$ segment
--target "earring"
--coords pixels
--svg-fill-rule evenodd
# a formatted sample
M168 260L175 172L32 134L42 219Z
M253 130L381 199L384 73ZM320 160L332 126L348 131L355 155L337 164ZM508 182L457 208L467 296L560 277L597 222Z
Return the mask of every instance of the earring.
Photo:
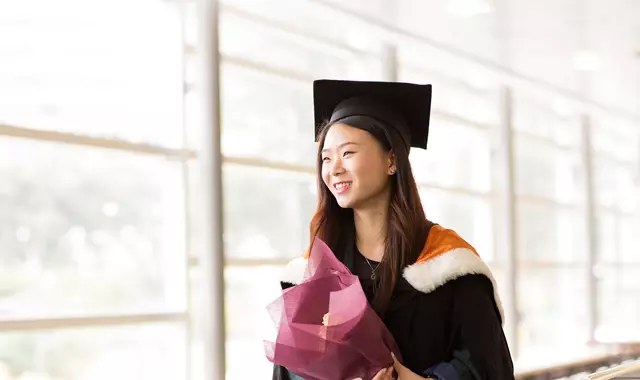
M396 170L397 169L393 168L390 170L390 175L391 175L395 174Z

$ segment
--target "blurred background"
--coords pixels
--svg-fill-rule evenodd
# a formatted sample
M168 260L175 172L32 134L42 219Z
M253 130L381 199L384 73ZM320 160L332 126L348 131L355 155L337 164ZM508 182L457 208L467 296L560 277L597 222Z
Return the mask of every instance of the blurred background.
M640 1L629 0L0 0L0 380L210 379L225 373L228 380L271 378L271 365L264 356L262 339L273 331L265 306L279 294L278 275L287 262L304 251L316 200L311 82L318 78L404 81L434 84L429 150L412 152L411 159L428 218L455 230L475 246L497 276L507 314L505 327L518 372L614 353L621 345L640 341L640 254L637 241L640 221Z

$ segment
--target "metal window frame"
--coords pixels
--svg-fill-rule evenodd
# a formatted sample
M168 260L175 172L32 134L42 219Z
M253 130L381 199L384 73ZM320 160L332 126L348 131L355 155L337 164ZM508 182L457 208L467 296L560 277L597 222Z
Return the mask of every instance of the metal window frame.
M587 242L586 246L587 252L587 278L585 279L587 283L588 332L590 341L595 341L595 334L598 324L598 289L597 278L594 271L597 261L599 242L597 219L596 193L595 186L593 158L593 148L591 140L592 131L589 115L585 114L581 117L582 137L582 163L585 170L586 214L586 226Z
M80 146L100 148L163 157L172 160L186 161L196 159L197 155L195 151L187 149L178 149L166 147L157 144L137 143L128 141L123 139L76 134L71 132L66 132L52 131L26 127L4 124L0 124L0 136L57 143L68 144Z
M500 225L503 229L495 228L496 236L500 230L502 235L493 237L502 243L496 245L501 247L506 265L506 287L502 289L506 293L505 312L507 320L505 333L511 344L512 356L517 357L520 350L520 339L518 325L520 321L518 307L519 300L518 293L518 250L519 244L518 213L516 193L516 187L515 140L513 124L513 97L511 89L504 85L501 92L501 100L499 105L502 116L502 121L499 134L501 146L499 164L500 162L505 180L502 184L502 198L498 208L502 211L501 215L494 215L494 223Z
M224 379L226 372L226 355L225 344L226 340L224 272L225 264L223 236L223 206L220 98L219 16L219 0L199 0L201 18L198 33L202 44L200 68L204 85L203 89L204 121L205 135L202 142L203 157L201 163L204 182L204 193L205 225L208 231L204 236L202 257L205 283L204 327L204 352L205 358L204 379Z
M78 328L123 326L132 325L162 323L185 323L188 319L188 312L158 312L156 313L136 313L116 315L82 316L72 316L45 318L26 318L0 319L0 333L8 332L25 331L29 332L36 331L56 330Z

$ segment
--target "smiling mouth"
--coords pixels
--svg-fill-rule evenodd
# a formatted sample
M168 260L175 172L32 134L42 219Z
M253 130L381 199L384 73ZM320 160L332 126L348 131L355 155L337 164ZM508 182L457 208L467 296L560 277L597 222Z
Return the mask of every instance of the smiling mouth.
M352 183L353 182L344 181L346 182L342 182L334 183L333 186L335 190L336 190L338 194L342 193L346 191L351 187Z

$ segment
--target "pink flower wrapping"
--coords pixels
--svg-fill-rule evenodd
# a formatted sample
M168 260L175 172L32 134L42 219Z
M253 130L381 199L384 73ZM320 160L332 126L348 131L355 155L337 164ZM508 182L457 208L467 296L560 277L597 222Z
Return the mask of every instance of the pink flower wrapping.
M358 278L349 271L336 257L327 245L321 239L315 239L309 257L304 282L287 289L274 302L266 306L279 331L275 342L265 342L265 351L268 361L286 367L290 372L308 380L335 380L360 378L372 379L378 371L393 364L391 352L401 359L397 345L391 334L375 312L369 305Z

